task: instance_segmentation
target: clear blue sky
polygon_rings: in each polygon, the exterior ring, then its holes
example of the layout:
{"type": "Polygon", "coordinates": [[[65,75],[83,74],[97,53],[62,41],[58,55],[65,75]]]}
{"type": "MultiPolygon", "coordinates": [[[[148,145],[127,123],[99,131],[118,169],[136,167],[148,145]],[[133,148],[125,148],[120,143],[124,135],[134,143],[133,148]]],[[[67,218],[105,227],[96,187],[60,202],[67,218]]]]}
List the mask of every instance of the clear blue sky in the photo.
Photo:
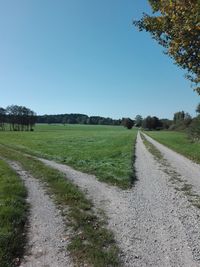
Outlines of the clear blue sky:
{"type": "Polygon", "coordinates": [[[162,53],[162,47],[158,46],[156,42],[152,40],[148,33],[140,33],[132,25],[132,20],[140,18],[143,11],[150,12],[147,0],[48,0],[0,0],[0,34],[1,38],[0,47],[0,106],[5,107],[10,104],[25,105],[40,114],[81,113],[92,115],[110,116],[114,118],[129,117],[134,118],[138,113],[143,116],[152,115],[171,118],[176,111],[185,110],[195,116],[195,109],[199,101],[199,97],[190,87],[190,82],[184,79],[184,72],[174,65],[172,61],[162,53]]]}

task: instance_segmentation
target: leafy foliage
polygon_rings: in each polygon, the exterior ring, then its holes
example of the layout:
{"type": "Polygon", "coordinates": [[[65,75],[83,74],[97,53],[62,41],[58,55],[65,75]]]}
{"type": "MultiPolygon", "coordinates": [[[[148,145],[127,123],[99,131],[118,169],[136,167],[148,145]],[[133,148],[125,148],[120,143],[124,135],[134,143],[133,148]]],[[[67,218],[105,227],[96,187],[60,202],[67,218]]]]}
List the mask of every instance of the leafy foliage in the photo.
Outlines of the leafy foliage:
{"type": "Polygon", "coordinates": [[[182,68],[187,70],[187,74],[186,77],[192,81],[196,86],[195,90],[200,94],[200,89],[199,85],[200,79],[200,18],[200,0],[148,0],[151,6],[154,14],[156,13],[159,15],[152,15],[152,16],[145,14],[142,19],[138,21],[134,21],[134,25],[138,27],[140,31],[145,30],[151,33],[152,37],[161,45],[165,48],[165,52],[172,58],[174,59],[176,64],[182,68]]]}
{"type": "Polygon", "coordinates": [[[150,130],[154,130],[158,129],[157,130],[162,128],[162,123],[158,118],[154,116],[154,117],[149,116],[145,118],[142,123],[142,127],[145,129],[150,130]]]}
{"type": "Polygon", "coordinates": [[[53,124],[57,123],[68,124],[79,124],[98,125],[119,125],[121,124],[121,120],[115,120],[111,118],[107,118],[99,116],[90,116],[90,117],[84,114],[76,114],[71,113],[73,114],[65,114],[49,115],[45,115],[37,116],[37,123],[44,123],[53,124]]]}
{"type": "Polygon", "coordinates": [[[192,122],[192,118],[190,114],[186,112],[182,111],[181,111],[174,113],[173,124],[172,123],[169,129],[172,130],[186,130],[192,122]]]}
{"type": "Polygon", "coordinates": [[[135,118],[135,126],[137,127],[141,127],[142,125],[142,123],[143,119],[141,115],[137,115],[135,118]]]}
{"type": "Polygon", "coordinates": [[[199,115],[200,113],[200,103],[199,103],[196,109],[196,111],[199,115]]]}
{"type": "Polygon", "coordinates": [[[189,137],[194,141],[198,142],[200,139],[200,114],[197,118],[193,119],[192,123],[191,123],[189,128],[188,129],[189,137]]]}
{"type": "Polygon", "coordinates": [[[123,118],[122,121],[122,125],[128,129],[132,129],[132,128],[134,125],[134,121],[132,119],[128,118],[123,118]]]}
{"type": "Polygon", "coordinates": [[[176,112],[174,115],[174,120],[173,118],[174,122],[175,123],[176,123],[180,121],[183,121],[185,117],[185,112],[183,111],[179,111],[181,112],[176,112]]]}
{"type": "Polygon", "coordinates": [[[5,130],[6,115],[6,110],[5,109],[0,107],[0,128],[1,130],[5,130]]]}
{"type": "Polygon", "coordinates": [[[10,124],[10,130],[17,131],[25,131],[23,130],[30,131],[28,130],[33,131],[33,126],[35,125],[36,121],[36,113],[28,108],[24,107],[25,106],[23,106],[13,105],[9,106],[5,109],[0,107],[0,128],[1,130],[5,130],[5,124],[6,122],[10,124]]]}

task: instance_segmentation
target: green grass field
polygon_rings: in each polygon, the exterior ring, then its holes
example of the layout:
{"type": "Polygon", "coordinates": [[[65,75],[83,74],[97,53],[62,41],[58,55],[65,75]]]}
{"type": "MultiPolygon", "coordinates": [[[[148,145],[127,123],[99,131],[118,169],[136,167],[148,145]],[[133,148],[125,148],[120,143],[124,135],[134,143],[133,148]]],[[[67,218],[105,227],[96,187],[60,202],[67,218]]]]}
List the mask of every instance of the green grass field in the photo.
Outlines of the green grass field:
{"type": "Polygon", "coordinates": [[[25,188],[22,182],[18,176],[9,167],[6,163],[0,160],[0,266],[5,267],[9,267],[14,266],[13,261],[22,255],[24,247],[24,242],[25,236],[23,235],[26,218],[28,207],[26,203],[26,199],[27,193],[25,188]]]}
{"type": "Polygon", "coordinates": [[[200,163],[200,143],[192,143],[188,138],[186,133],[169,131],[152,131],[146,132],[144,132],[159,142],[165,145],[179,153],[189,158],[198,163],[200,163]]]}
{"type": "Polygon", "coordinates": [[[134,177],[133,163],[134,151],[134,146],[137,130],[128,130],[123,127],[115,126],[96,126],[74,125],[37,125],[34,132],[0,132],[0,143],[18,150],[42,157],[55,160],[69,165],[79,170],[96,175],[100,179],[104,181],[118,184],[126,187],[134,177]]]}

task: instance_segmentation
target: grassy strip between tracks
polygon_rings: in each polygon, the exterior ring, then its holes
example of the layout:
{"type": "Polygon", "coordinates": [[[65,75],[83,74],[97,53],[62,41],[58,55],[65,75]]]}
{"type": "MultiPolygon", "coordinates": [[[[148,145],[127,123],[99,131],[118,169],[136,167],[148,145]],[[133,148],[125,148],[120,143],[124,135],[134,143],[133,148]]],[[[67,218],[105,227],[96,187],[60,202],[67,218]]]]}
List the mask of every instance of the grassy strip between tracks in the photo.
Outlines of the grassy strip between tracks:
{"type": "Polygon", "coordinates": [[[78,265],[82,266],[85,264],[89,264],[89,266],[103,267],[106,266],[119,266],[119,259],[118,257],[119,251],[115,242],[112,232],[106,229],[106,223],[104,218],[99,216],[94,212],[93,205],[75,185],[68,181],[62,173],[44,165],[44,164],[30,156],[23,155],[22,153],[9,149],[3,146],[0,146],[0,155],[2,155],[6,158],[20,163],[23,168],[29,172],[36,178],[43,182],[47,185],[48,192],[54,196],[57,204],[61,207],[64,216],[67,216],[67,219],[70,220],[70,225],[73,230],[73,234],[71,237],[71,241],[68,249],[78,265]]]}
{"type": "Polygon", "coordinates": [[[9,267],[14,266],[18,259],[22,256],[24,248],[25,240],[25,236],[24,227],[26,222],[28,207],[26,203],[27,192],[20,178],[4,161],[0,160],[0,266],[5,267],[9,267]]]}
{"type": "Polygon", "coordinates": [[[164,162],[164,158],[162,154],[152,143],[148,141],[142,133],[140,134],[142,139],[142,140],[144,144],[148,150],[154,157],[156,159],[163,163],[164,162]]]}

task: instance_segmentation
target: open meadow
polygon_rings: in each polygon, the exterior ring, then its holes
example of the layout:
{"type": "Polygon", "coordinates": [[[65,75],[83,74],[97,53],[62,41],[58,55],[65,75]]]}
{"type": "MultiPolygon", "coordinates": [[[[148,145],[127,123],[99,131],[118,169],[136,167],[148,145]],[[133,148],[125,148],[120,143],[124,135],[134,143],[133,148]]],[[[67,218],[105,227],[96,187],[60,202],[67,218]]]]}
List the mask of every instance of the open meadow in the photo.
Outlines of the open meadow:
{"type": "Polygon", "coordinates": [[[115,183],[122,186],[128,186],[134,178],[133,162],[134,152],[134,147],[137,131],[135,130],[128,130],[123,127],[117,126],[96,126],[74,125],[47,125],[37,125],[34,132],[12,132],[8,131],[4,132],[0,132],[0,143],[10,148],[33,155],[57,161],[71,166],[76,169],[96,175],[98,178],[107,182],[115,183]]]}
{"type": "MultiPolygon", "coordinates": [[[[198,236],[189,231],[188,238],[185,230],[192,225],[200,232],[199,218],[200,214],[200,186],[199,179],[200,167],[171,150],[170,153],[166,147],[160,148],[161,145],[143,134],[137,134],[137,129],[128,130],[121,126],[51,125],[36,125],[34,132],[0,131],[0,156],[3,160],[0,165],[0,173],[3,191],[1,202],[5,202],[7,206],[1,212],[0,236],[3,241],[0,245],[0,266],[10,267],[20,263],[26,267],[32,262],[35,267],[38,260],[38,252],[41,256],[39,267],[44,263],[52,266],[52,257],[57,266],[74,266],[80,266],[84,263],[94,267],[115,266],[144,266],[147,261],[158,266],[168,266],[167,258],[171,257],[174,266],[179,266],[179,262],[183,262],[182,266],[193,266],[198,260],[191,250],[199,253],[198,236]],[[159,232],[161,219],[162,225],[175,225],[177,231],[172,232],[167,229],[164,233],[169,241],[167,247],[171,247],[177,253],[171,256],[167,248],[165,257],[157,258],[157,253],[162,254],[166,245],[166,241],[159,232]],[[20,237],[24,238],[21,248],[4,244],[10,240],[10,236],[18,241],[20,237]],[[125,190],[99,182],[95,177],[86,173],[95,174],[99,180],[118,185],[129,190],[125,190]],[[19,229],[19,235],[11,228],[7,229],[7,224],[10,219],[15,221],[15,229],[19,229]],[[141,226],[143,224],[145,236],[135,239],[141,232],[141,226]],[[132,188],[131,183],[137,176],[137,181],[132,188]],[[24,224],[27,220],[29,227],[27,232],[24,224]],[[36,236],[38,245],[32,245],[36,236]],[[183,249],[179,249],[179,243],[184,244],[183,249]],[[143,253],[152,249],[153,254],[143,253]],[[181,258],[189,253],[191,257],[181,258]],[[27,192],[29,202],[25,201],[27,192]],[[14,182],[20,187],[16,189],[14,182]],[[165,214],[162,219],[159,214],[165,214]],[[177,241],[174,244],[174,234],[177,241]],[[80,172],[73,169],[84,171],[85,173],[80,172]],[[70,164],[74,169],[68,168],[70,164]],[[172,198],[174,202],[169,205],[172,198]],[[9,233],[4,235],[4,230],[9,233]],[[141,257],[137,256],[142,251],[141,257]],[[15,206],[20,208],[18,212],[15,206]],[[177,213],[180,219],[176,219],[177,213]],[[187,217],[188,221],[183,220],[187,217]],[[156,238],[156,242],[152,242],[156,238]]],[[[198,143],[194,146],[183,133],[167,132],[163,131],[156,132],[147,132],[162,143],[162,139],[166,141],[166,146],[175,145],[179,148],[193,146],[191,156],[194,160],[194,153],[198,153],[198,143]]],[[[181,150],[172,148],[183,154],[181,150]]]]}
{"type": "Polygon", "coordinates": [[[200,143],[192,142],[191,141],[188,137],[186,133],[182,132],[168,131],[146,131],[145,133],[159,142],[164,145],[187,157],[192,160],[198,163],[200,163],[200,143]]]}

